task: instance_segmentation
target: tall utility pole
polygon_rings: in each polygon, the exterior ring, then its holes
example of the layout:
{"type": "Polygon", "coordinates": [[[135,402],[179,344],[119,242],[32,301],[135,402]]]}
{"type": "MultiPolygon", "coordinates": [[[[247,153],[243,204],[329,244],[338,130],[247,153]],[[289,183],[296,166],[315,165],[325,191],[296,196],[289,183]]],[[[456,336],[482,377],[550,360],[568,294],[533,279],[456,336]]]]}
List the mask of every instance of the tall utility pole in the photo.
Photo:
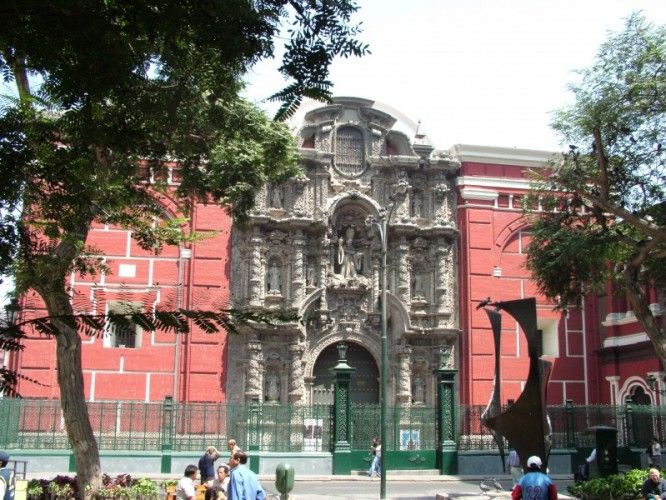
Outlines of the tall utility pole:
{"type": "Polygon", "coordinates": [[[387,241],[388,233],[387,229],[388,223],[393,207],[393,203],[391,203],[388,209],[381,209],[379,212],[379,219],[369,219],[369,221],[378,231],[381,242],[381,265],[380,269],[381,281],[381,359],[380,382],[380,429],[381,451],[382,455],[381,464],[380,487],[380,499],[386,499],[386,483],[387,465],[386,461],[387,451],[386,447],[387,443],[386,436],[388,381],[388,351],[387,328],[387,252],[388,248],[387,241]]]}

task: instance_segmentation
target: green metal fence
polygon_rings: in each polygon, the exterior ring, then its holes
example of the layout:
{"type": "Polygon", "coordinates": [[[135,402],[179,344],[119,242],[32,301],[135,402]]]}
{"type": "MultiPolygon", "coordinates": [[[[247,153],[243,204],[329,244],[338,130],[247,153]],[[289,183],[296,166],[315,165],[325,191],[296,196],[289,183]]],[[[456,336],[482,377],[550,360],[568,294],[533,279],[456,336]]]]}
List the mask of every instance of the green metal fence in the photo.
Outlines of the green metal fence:
{"type": "MultiPolygon", "coordinates": [[[[568,404],[559,406],[548,406],[547,412],[551,425],[553,448],[585,448],[594,446],[594,434],[590,429],[596,426],[609,426],[617,429],[618,447],[646,447],[652,437],[657,436],[662,442],[666,436],[666,406],[638,405],[576,405],[568,404]]],[[[485,406],[461,406],[460,411],[460,434],[458,442],[458,450],[489,450],[498,448],[489,430],[480,422],[485,406]]]]}
{"type": "MultiPolygon", "coordinates": [[[[437,435],[436,422],[436,407],[413,406],[409,407],[387,407],[387,443],[383,443],[383,449],[387,451],[410,450],[410,449],[431,450],[436,449],[436,439],[437,435]]],[[[373,437],[378,437],[380,432],[380,407],[376,405],[360,405],[352,404],[351,411],[351,450],[369,450],[373,437]]]]}
{"type": "MultiPolygon", "coordinates": [[[[201,451],[211,444],[225,450],[227,438],[235,438],[241,447],[252,450],[285,452],[330,451],[334,425],[332,407],[327,405],[239,405],[208,403],[176,403],[167,400],[153,403],[119,401],[87,403],[91,422],[100,450],[160,451],[166,443],[175,451],[201,451]]],[[[666,406],[630,405],[619,406],[601,405],[575,406],[550,406],[547,411],[551,422],[554,448],[581,448],[593,446],[593,435],[587,430],[597,424],[618,428],[618,446],[645,447],[653,435],[664,441],[666,426],[666,406]]],[[[13,399],[0,399],[0,449],[69,449],[59,400],[13,399]]],[[[437,449],[436,409],[432,407],[412,406],[388,408],[387,442],[383,444],[386,451],[437,449]]],[[[482,406],[460,406],[458,413],[458,450],[491,450],[497,447],[489,432],[481,423],[482,406]]],[[[372,439],[380,431],[379,406],[353,404],[351,410],[351,450],[368,451],[372,439]]]]}

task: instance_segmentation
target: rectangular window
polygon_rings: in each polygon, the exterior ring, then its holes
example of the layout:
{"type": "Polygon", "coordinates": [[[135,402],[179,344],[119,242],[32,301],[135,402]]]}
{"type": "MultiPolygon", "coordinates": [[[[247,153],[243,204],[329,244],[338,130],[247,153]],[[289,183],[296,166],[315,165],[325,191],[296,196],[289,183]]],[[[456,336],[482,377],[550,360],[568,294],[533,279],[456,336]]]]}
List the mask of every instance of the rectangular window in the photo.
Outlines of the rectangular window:
{"type": "MultiPolygon", "coordinates": [[[[107,321],[107,327],[104,338],[104,347],[127,348],[139,348],[141,345],[142,329],[128,318],[127,324],[116,324],[107,321]]],[[[142,310],[142,302],[118,301],[109,301],[107,304],[107,314],[128,315],[142,310]]]]}
{"type": "Polygon", "coordinates": [[[543,355],[553,357],[559,357],[559,351],[558,324],[558,319],[554,318],[537,318],[537,327],[542,333],[542,337],[543,355]]]}

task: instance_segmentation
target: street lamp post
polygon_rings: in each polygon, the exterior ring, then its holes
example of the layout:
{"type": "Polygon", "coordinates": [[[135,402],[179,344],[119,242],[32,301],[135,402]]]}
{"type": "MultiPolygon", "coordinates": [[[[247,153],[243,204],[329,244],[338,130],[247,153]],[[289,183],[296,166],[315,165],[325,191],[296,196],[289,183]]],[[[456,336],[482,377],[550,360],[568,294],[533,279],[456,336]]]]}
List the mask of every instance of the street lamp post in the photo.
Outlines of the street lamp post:
{"type": "MultiPolygon", "coordinates": [[[[8,331],[17,323],[20,307],[17,300],[14,298],[4,306],[4,317],[0,321],[1,326],[6,330],[4,333],[7,337],[14,337],[14,332],[8,331]]],[[[2,355],[1,367],[5,369],[9,366],[9,350],[3,350],[2,355]]],[[[5,379],[2,384],[2,389],[0,389],[0,398],[5,396],[5,389],[7,386],[7,379],[5,379]]]]}
{"type": "Polygon", "coordinates": [[[388,235],[387,227],[393,205],[390,205],[388,210],[384,209],[379,209],[379,219],[370,219],[369,221],[373,226],[377,228],[381,242],[381,264],[380,268],[381,290],[381,357],[380,380],[380,437],[382,449],[382,453],[380,483],[380,499],[386,498],[387,451],[386,428],[388,387],[388,357],[387,324],[387,240],[388,235]]]}

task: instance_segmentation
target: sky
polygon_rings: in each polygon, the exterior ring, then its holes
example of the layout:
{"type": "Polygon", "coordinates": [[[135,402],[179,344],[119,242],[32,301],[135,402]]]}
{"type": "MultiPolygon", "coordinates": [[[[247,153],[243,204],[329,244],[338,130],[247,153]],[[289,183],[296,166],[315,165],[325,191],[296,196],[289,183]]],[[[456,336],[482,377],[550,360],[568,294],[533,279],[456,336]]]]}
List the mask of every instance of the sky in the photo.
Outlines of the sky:
{"type": "MultiPolygon", "coordinates": [[[[566,85],[576,79],[574,71],[591,65],[600,45],[607,39],[609,31],[621,31],[630,12],[639,10],[654,24],[666,25],[666,0],[357,0],[360,7],[354,18],[364,29],[360,39],[369,44],[372,54],[361,58],[335,60],[331,72],[334,95],[361,97],[381,102],[398,110],[415,122],[421,121],[421,129],[438,149],[447,149],[457,143],[559,151],[563,148],[549,125],[552,111],[572,101],[566,85]]],[[[247,96],[272,114],[278,107],[266,102],[265,98],[283,87],[284,81],[277,70],[279,61],[264,61],[254,68],[248,79],[247,96]]]]}
{"type": "MultiPolygon", "coordinates": [[[[364,30],[359,38],[370,45],[371,54],[362,58],[336,59],[331,69],[334,95],[363,97],[381,102],[399,111],[415,122],[421,121],[420,130],[428,135],[435,147],[444,150],[458,143],[560,151],[562,147],[549,125],[551,111],[571,101],[566,85],[575,79],[574,70],[590,66],[601,43],[606,40],[609,31],[620,31],[631,12],[639,10],[654,24],[666,25],[666,0],[358,0],[360,7],[353,21],[361,22],[364,30]]],[[[259,63],[248,76],[247,96],[273,115],[278,106],[264,99],[283,87],[284,81],[278,71],[279,61],[271,60],[259,63]]],[[[9,286],[0,284],[0,304],[9,286]]]]}

